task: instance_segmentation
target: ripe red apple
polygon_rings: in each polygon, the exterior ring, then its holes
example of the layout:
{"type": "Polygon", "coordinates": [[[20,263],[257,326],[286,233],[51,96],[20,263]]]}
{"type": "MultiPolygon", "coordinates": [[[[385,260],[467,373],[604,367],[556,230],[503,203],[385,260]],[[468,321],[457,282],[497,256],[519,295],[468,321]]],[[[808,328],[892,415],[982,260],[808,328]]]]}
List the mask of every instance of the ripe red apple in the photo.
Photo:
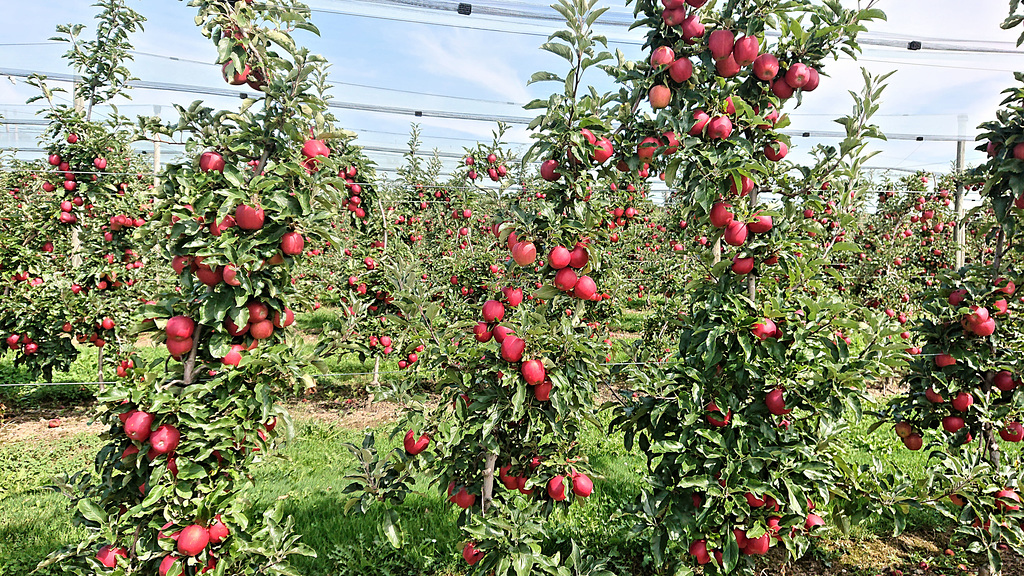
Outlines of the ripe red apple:
{"type": "Polygon", "coordinates": [[[770,547],[771,540],[771,536],[768,532],[757,538],[747,539],[747,545],[744,550],[744,553],[750,555],[763,555],[767,553],[770,547]]]}
{"type": "Polygon", "coordinates": [[[200,155],[199,167],[201,171],[205,172],[214,171],[223,172],[226,164],[221,154],[211,151],[207,151],[200,155]]]}
{"type": "Polygon", "coordinates": [[[250,323],[250,334],[254,339],[259,340],[270,338],[274,331],[273,322],[267,319],[250,323]]]}
{"type": "Polygon", "coordinates": [[[679,149],[680,143],[676,135],[673,131],[665,131],[662,136],[667,144],[663,152],[664,155],[671,155],[676,153],[679,149]]]}
{"type": "Polygon", "coordinates": [[[777,162],[783,159],[788,154],[788,147],[783,141],[777,141],[764,147],[764,153],[767,159],[771,161],[777,162]]]}
{"type": "Polygon", "coordinates": [[[282,322],[281,312],[275,310],[272,318],[273,324],[275,328],[284,328],[294,324],[295,318],[294,312],[289,308],[286,307],[284,311],[284,317],[282,322]]]}
{"type": "Polygon", "coordinates": [[[1004,428],[999,431],[1001,438],[1005,441],[1017,443],[1024,439],[1024,425],[1020,422],[1009,422],[1005,424],[1004,428]]]}
{"type": "Polygon", "coordinates": [[[197,524],[193,524],[186,527],[182,530],[178,538],[177,545],[178,552],[186,556],[196,556],[202,553],[206,548],[211,540],[207,528],[197,524]]]}
{"type": "Polygon", "coordinates": [[[410,429],[405,435],[403,443],[406,452],[413,456],[417,455],[425,450],[429,444],[431,438],[425,433],[416,440],[414,431],[410,429]]]}
{"type": "Polygon", "coordinates": [[[598,164],[603,164],[614,155],[614,147],[612,141],[607,138],[602,138],[598,140],[594,153],[594,161],[598,164]]]}
{"type": "Polygon", "coordinates": [[[567,498],[565,482],[566,478],[561,475],[557,475],[550,479],[547,485],[547,493],[551,499],[557,502],[563,501],[567,498]]]}
{"type": "Polygon", "coordinates": [[[487,300],[482,307],[482,313],[484,321],[489,323],[502,321],[505,313],[504,305],[500,302],[496,300],[487,300]]]}
{"type": "Polygon", "coordinates": [[[707,549],[706,540],[701,539],[690,543],[688,550],[691,555],[695,557],[696,561],[699,565],[706,565],[711,561],[711,557],[707,549]]]}
{"type": "Polygon", "coordinates": [[[578,242],[570,253],[570,260],[569,265],[570,267],[578,270],[584,268],[589,261],[589,254],[586,247],[578,242]]]}
{"type": "Polygon", "coordinates": [[[210,526],[208,530],[209,537],[212,544],[218,544],[228,537],[230,532],[227,526],[222,521],[222,516],[218,514],[214,516],[214,521],[210,526]]]}
{"type": "Polygon", "coordinates": [[[1014,490],[1008,489],[1004,489],[997,492],[995,496],[997,507],[1000,511],[1008,510],[1009,511],[1016,511],[1020,509],[1020,498],[1014,490]]]}
{"type": "Polygon", "coordinates": [[[994,374],[993,383],[999,390],[1006,392],[1013,390],[1016,386],[1016,382],[1010,372],[1005,370],[1003,370],[994,374]]]}
{"type": "Polygon", "coordinates": [[[758,58],[759,50],[759,42],[757,36],[744,36],[735,41],[733,49],[733,57],[740,66],[746,66],[750,65],[758,58]]]}
{"type": "Polygon", "coordinates": [[[178,557],[171,555],[167,555],[161,562],[159,566],[158,572],[159,576],[167,576],[173,566],[178,559],[178,557]]]}
{"type": "Polygon", "coordinates": [[[898,437],[905,438],[913,433],[913,428],[910,423],[905,421],[901,421],[894,425],[894,429],[898,437]]]}
{"type": "Polygon", "coordinates": [[[529,266],[535,262],[537,253],[535,245],[531,242],[527,241],[520,241],[515,244],[512,249],[512,256],[514,261],[521,266],[529,266]]]}
{"type": "Polygon", "coordinates": [[[754,220],[748,224],[748,229],[754,233],[767,233],[773,228],[773,220],[771,216],[763,215],[756,215],[754,220]]]}
{"type": "Polygon", "coordinates": [[[815,529],[825,525],[823,518],[816,514],[813,513],[808,515],[805,521],[804,527],[807,532],[813,532],[815,529]]]}
{"type": "MultiPolygon", "coordinates": [[[[242,359],[242,352],[246,350],[245,345],[235,344],[231,346],[230,350],[221,360],[223,365],[237,367],[240,363],[242,359]]],[[[246,326],[246,332],[248,328],[248,323],[246,326]]]]}
{"type": "Polygon", "coordinates": [[[721,202],[717,202],[712,205],[709,217],[713,226],[717,228],[724,228],[730,224],[733,220],[734,216],[731,211],[731,205],[721,202]]]}
{"type": "Polygon", "coordinates": [[[735,179],[730,179],[730,192],[734,195],[746,196],[753,190],[754,184],[753,180],[746,176],[740,175],[741,186],[737,190],[735,179]]]}
{"type": "Polygon", "coordinates": [[[104,567],[113,568],[116,566],[117,557],[119,557],[127,559],[127,551],[123,548],[116,548],[107,544],[106,546],[101,547],[96,556],[96,558],[104,567]]]}
{"type": "Polygon", "coordinates": [[[942,403],[945,401],[943,397],[936,392],[933,387],[929,387],[925,392],[925,396],[928,401],[934,403],[942,403]]]}
{"type": "Polygon", "coordinates": [[[493,336],[496,342],[503,344],[507,337],[513,333],[513,330],[507,327],[499,325],[493,329],[493,336]]]}
{"type": "Polygon", "coordinates": [[[755,323],[752,328],[752,334],[759,339],[763,341],[768,338],[777,337],[778,333],[778,329],[774,322],[770,319],[765,318],[763,321],[755,323]]]}
{"type": "Polygon", "coordinates": [[[492,331],[488,329],[487,323],[480,321],[473,329],[474,336],[477,341],[483,343],[488,342],[492,337],[492,331]]]}
{"type": "Polygon", "coordinates": [[[667,86],[660,84],[651,87],[648,96],[651,107],[656,110],[668,107],[671,102],[672,94],[671,89],[667,86]]]}
{"type": "Polygon", "coordinates": [[[462,487],[450,497],[449,500],[454,503],[460,508],[465,509],[471,508],[476,502],[476,494],[469,494],[465,487],[462,487]]]}
{"type": "Polygon", "coordinates": [[[534,387],[534,394],[538,401],[545,402],[550,401],[550,394],[554,384],[549,380],[547,380],[539,384],[534,387]]]}
{"type": "Polygon", "coordinates": [[[247,303],[246,308],[249,314],[249,319],[250,323],[266,320],[269,315],[269,308],[264,304],[254,300],[247,303]]]}
{"type": "Polygon", "coordinates": [[[180,358],[184,354],[188,353],[191,349],[193,345],[193,338],[177,339],[173,339],[169,338],[166,342],[166,347],[170,355],[176,359],[180,358]]]}
{"type": "Polygon", "coordinates": [[[748,274],[752,272],[754,267],[754,257],[741,257],[737,254],[733,259],[732,269],[733,273],[740,275],[748,274]]]}
{"type": "Polygon", "coordinates": [[[513,336],[508,336],[501,343],[501,354],[502,358],[509,362],[521,362],[525,348],[525,341],[519,337],[513,336]]]}
{"type": "Polygon", "coordinates": [[[757,56],[753,62],[753,71],[755,76],[762,81],[771,81],[777,76],[779,69],[779,60],[772,54],[767,53],[757,56]]]}
{"type": "Polygon", "coordinates": [[[558,270],[568,266],[571,258],[569,250],[563,246],[559,245],[551,249],[548,256],[548,263],[551,268],[558,270]]]}
{"type": "Polygon", "coordinates": [[[710,116],[702,110],[698,110],[694,112],[693,117],[694,123],[688,133],[690,136],[698,136],[702,134],[706,126],[710,120],[710,116]]]}
{"type": "Polygon", "coordinates": [[[158,454],[167,454],[173,452],[179,444],[180,438],[180,434],[176,427],[172,425],[161,425],[150,435],[149,440],[152,447],[152,451],[158,454]]]}
{"type": "Polygon", "coordinates": [[[728,30],[720,29],[712,32],[709,37],[708,44],[713,59],[717,61],[724,59],[731,55],[733,51],[735,42],[735,36],[733,32],[728,30]]]}
{"type": "Polygon", "coordinates": [[[226,82],[232,85],[241,85],[246,83],[251,71],[251,67],[247,64],[241,69],[236,65],[235,65],[233,74],[229,74],[228,69],[232,64],[230,60],[222,65],[222,76],[226,82]]]}
{"type": "Polygon", "coordinates": [[[920,434],[912,433],[901,439],[906,447],[913,451],[921,450],[920,449],[923,445],[923,439],[920,434]]]}
{"type": "Polygon", "coordinates": [[[223,281],[223,267],[219,267],[211,268],[207,266],[201,265],[195,272],[196,277],[204,284],[208,286],[215,286],[219,284],[223,281]]]}
{"type": "Polygon", "coordinates": [[[748,228],[745,223],[734,220],[726,226],[726,228],[723,237],[726,243],[732,246],[740,246],[744,244],[748,235],[748,228]]]}
{"type": "Polygon", "coordinates": [[[464,547],[462,553],[463,558],[470,566],[474,565],[480,561],[484,555],[482,551],[475,549],[475,542],[467,542],[464,547]]]}
{"type": "Polygon", "coordinates": [[[818,86],[820,82],[820,74],[815,68],[809,67],[809,75],[808,79],[806,83],[802,88],[804,92],[811,92],[815,90],[818,86]]]}
{"type": "Polygon", "coordinates": [[[792,87],[786,82],[785,77],[781,77],[773,82],[772,85],[771,90],[773,94],[782,100],[788,99],[792,97],[795,91],[793,87],[792,87]]]}
{"type": "Polygon", "coordinates": [[[683,23],[686,17],[686,13],[685,9],[678,8],[674,9],[667,9],[662,12],[662,17],[663,21],[667,26],[672,27],[677,26],[683,23]]]}
{"type": "Polygon", "coordinates": [[[670,46],[661,46],[655,49],[654,49],[650,58],[650,64],[652,68],[656,68],[671,64],[675,59],[675,54],[673,50],[670,46]]]}
{"type": "Polygon", "coordinates": [[[547,181],[557,181],[562,175],[556,171],[559,164],[556,160],[550,159],[543,162],[540,169],[540,173],[542,178],[547,181]]]}
{"type": "Polygon", "coordinates": [[[133,440],[140,442],[144,442],[149,438],[154,418],[151,414],[138,410],[130,412],[124,423],[124,429],[127,436],[133,440]]]}
{"type": "Polygon", "coordinates": [[[806,85],[810,78],[810,68],[804,64],[800,63],[796,63],[791,65],[785,76],[786,83],[791,87],[795,89],[802,88],[806,85]]]}
{"type": "Polygon", "coordinates": [[[573,289],[578,279],[575,270],[569,267],[567,267],[557,271],[553,283],[555,287],[562,291],[569,291],[573,289]]]}
{"type": "Polygon", "coordinates": [[[643,161],[648,161],[652,160],[656,150],[662,146],[662,142],[656,137],[645,137],[640,143],[637,148],[637,156],[643,161]]]}
{"type": "Polygon", "coordinates": [[[302,253],[304,246],[304,237],[298,232],[291,231],[285,233],[282,237],[280,246],[282,251],[285,255],[289,255],[294,256],[302,253]]]}
{"type": "Polygon", "coordinates": [[[695,44],[697,40],[703,37],[706,29],[702,22],[699,14],[694,13],[684,17],[680,24],[682,35],[685,43],[690,45],[695,44]]]}
{"type": "Polygon", "coordinates": [[[733,126],[732,122],[727,116],[716,116],[707,123],[706,134],[709,139],[726,139],[732,134],[733,126]]]}
{"type": "Polygon", "coordinates": [[[510,307],[518,307],[523,300],[523,290],[520,288],[504,287],[501,291],[510,307]]]}
{"type": "Polygon", "coordinates": [[[943,429],[947,432],[952,433],[956,433],[966,425],[964,419],[958,416],[954,416],[950,415],[943,418],[941,422],[943,429]]]}
{"type": "Polygon", "coordinates": [[[735,76],[741,71],[741,67],[735,60],[731,54],[723,59],[717,61],[715,65],[717,74],[723,77],[730,78],[735,76]]]}
{"type": "Polygon", "coordinates": [[[953,365],[957,362],[956,358],[952,356],[947,353],[943,353],[937,355],[934,360],[935,364],[940,368],[953,365]]]}
{"type": "Polygon", "coordinates": [[[961,392],[950,402],[954,409],[960,412],[965,412],[973,405],[974,401],[973,395],[967,392],[961,392]]]}
{"type": "Polygon", "coordinates": [[[532,359],[523,363],[521,367],[521,373],[528,385],[537,385],[543,382],[546,377],[546,370],[542,361],[538,359],[532,359]]]}
{"type": "Polygon", "coordinates": [[[307,158],[326,157],[330,155],[330,150],[322,140],[310,138],[305,141],[302,148],[302,154],[307,158]]]}
{"type": "Polygon", "coordinates": [[[787,409],[785,405],[784,392],[782,388],[775,388],[766,395],[765,403],[769,411],[774,415],[785,415],[791,413],[792,409],[787,409]]]}
{"type": "Polygon", "coordinates": [[[669,66],[669,75],[673,81],[680,83],[687,82],[692,76],[694,68],[692,62],[687,58],[683,57],[676,60],[669,66]]]}
{"type": "Polygon", "coordinates": [[[580,277],[579,277],[574,288],[574,295],[578,298],[583,300],[592,301],[597,299],[597,291],[596,282],[589,276],[585,275],[580,277]]]}
{"type": "Polygon", "coordinates": [[[264,211],[260,206],[252,207],[245,204],[241,204],[236,208],[235,215],[235,220],[240,229],[253,231],[261,229],[264,223],[264,211]]]}
{"type": "Polygon", "coordinates": [[[706,407],[706,417],[709,423],[714,427],[725,427],[731,422],[731,410],[724,412],[719,408],[715,402],[709,402],[706,407]],[[724,414],[723,419],[718,417],[719,414],[724,414]]]}
{"type": "Polygon", "coordinates": [[[573,492],[577,497],[586,498],[592,494],[593,490],[593,481],[586,475],[582,473],[574,473],[571,475],[572,479],[572,488],[573,492]]]}

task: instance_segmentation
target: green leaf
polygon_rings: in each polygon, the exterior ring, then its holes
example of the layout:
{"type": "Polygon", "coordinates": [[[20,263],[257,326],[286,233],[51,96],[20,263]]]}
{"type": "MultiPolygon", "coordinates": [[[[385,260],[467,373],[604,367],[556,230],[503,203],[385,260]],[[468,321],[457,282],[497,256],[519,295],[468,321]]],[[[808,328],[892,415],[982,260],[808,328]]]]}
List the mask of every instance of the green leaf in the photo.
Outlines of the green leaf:
{"type": "Polygon", "coordinates": [[[383,523],[381,528],[386,538],[393,548],[398,549],[402,548],[402,534],[399,528],[400,520],[395,510],[389,509],[382,519],[383,523]]]}

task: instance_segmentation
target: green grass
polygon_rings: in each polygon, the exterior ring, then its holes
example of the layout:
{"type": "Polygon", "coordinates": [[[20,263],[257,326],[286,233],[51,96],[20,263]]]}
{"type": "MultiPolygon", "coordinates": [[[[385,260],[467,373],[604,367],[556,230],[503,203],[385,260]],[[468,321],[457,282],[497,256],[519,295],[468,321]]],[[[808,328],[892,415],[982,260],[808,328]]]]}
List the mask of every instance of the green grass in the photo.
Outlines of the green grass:
{"type": "MultiPolygon", "coordinates": [[[[456,525],[457,514],[431,486],[417,484],[414,494],[395,509],[404,524],[405,544],[397,551],[387,543],[380,528],[384,507],[378,504],[368,515],[344,514],[346,476],[355,464],[343,442],[359,443],[364,432],[343,429],[319,420],[298,421],[296,439],[255,467],[254,515],[283,498],[286,513],[293,516],[304,543],[316,550],[318,558],[296,560],[299,572],[306,575],[453,575],[465,573],[460,556],[462,537],[456,525]]],[[[10,442],[0,447],[0,560],[0,576],[26,573],[51,551],[80,539],[82,533],[72,527],[66,498],[44,488],[54,476],[88,468],[100,441],[93,435],[83,434],[51,442],[10,442]]],[[[644,459],[637,450],[623,451],[621,435],[609,435],[595,426],[579,439],[591,469],[601,472],[595,479],[596,493],[586,502],[556,514],[549,523],[551,549],[564,548],[570,537],[592,554],[620,567],[629,566],[632,574],[647,574],[645,544],[628,540],[633,521],[622,511],[628,509],[643,488],[644,459]]],[[[848,445],[853,461],[866,462],[873,454],[919,476],[928,454],[904,450],[885,426],[868,435],[868,422],[853,425],[848,445]]],[[[945,529],[944,521],[936,514],[920,511],[909,519],[913,529],[945,529]]],[[[854,537],[885,536],[892,528],[885,522],[873,521],[856,529],[854,537]]],[[[396,447],[399,439],[389,439],[390,427],[377,427],[378,448],[382,453],[396,447]]]]}

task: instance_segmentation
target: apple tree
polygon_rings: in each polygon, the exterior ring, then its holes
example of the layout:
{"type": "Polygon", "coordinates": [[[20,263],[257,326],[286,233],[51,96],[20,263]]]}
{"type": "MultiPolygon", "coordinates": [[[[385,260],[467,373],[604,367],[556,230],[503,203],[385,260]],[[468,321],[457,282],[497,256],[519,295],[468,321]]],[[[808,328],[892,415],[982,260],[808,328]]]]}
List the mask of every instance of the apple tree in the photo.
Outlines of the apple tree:
{"type": "Polygon", "coordinates": [[[217,44],[228,82],[250,81],[263,95],[243,101],[237,111],[217,111],[198,103],[178,108],[180,120],[171,126],[144,119],[143,128],[155,134],[187,141],[188,157],[167,167],[155,192],[154,218],[144,228],[150,253],[159,255],[175,279],[174,287],[155,294],[137,318],[136,330],[164,346],[169,356],[145,363],[137,359],[125,378],[102,394],[99,420],[109,426],[92,474],[79,474],[67,485],[74,495],[75,523],[89,530],[81,543],[51,555],[47,561],[75,574],[295,574],[290,558],[314,553],[298,542],[279,502],[257,517],[248,498],[253,487],[252,464],[292,431],[289,417],[276,400],[284,389],[313,386],[297,338],[290,329],[298,296],[291,281],[307,244],[336,243],[330,224],[352,196],[341,173],[354,163],[351,138],[336,130],[326,108],[326,61],[295,43],[294,31],[318,32],[305,5],[289,1],[270,4],[193,0],[203,33],[217,44]]]}
{"type": "MultiPolygon", "coordinates": [[[[21,227],[19,256],[4,260],[15,272],[12,284],[5,287],[8,303],[0,320],[0,329],[9,348],[17,350],[17,362],[25,364],[35,373],[49,377],[54,369],[64,369],[77,357],[82,346],[91,345],[99,349],[99,378],[103,378],[103,347],[112,343],[115,358],[126,348],[122,329],[130,325],[130,311],[137,307],[144,260],[132,233],[145,223],[152,169],[130,148],[136,134],[129,119],[113,110],[103,122],[91,119],[95,107],[127,95],[129,35],[139,29],[144,19],[122,0],[100,1],[95,41],[81,38],[84,25],[59,25],[56,40],[71,44],[65,57],[83,77],[75,92],[84,104],[81,110],[71,105],[55,103],[54,94],[62,90],[49,88],[41,76],[29,79],[42,93],[29,101],[45,100],[48,106],[43,112],[49,123],[41,138],[49,156],[24,179],[19,204],[20,218],[5,218],[3,226],[14,233],[21,227]]],[[[117,371],[123,373],[127,365],[123,360],[117,371]]]]}
{"type": "MultiPolygon", "coordinates": [[[[414,291],[403,296],[404,317],[419,322],[426,340],[424,361],[439,373],[440,403],[428,405],[424,396],[405,399],[422,407],[409,414],[403,451],[391,460],[390,490],[366,490],[381,485],[366,477],[349,487],[361,509],[376,499],[400,500],[409,492],[401,474],[427,474],[442,495],[460,509],[459,522],[467,537],[462,556],[479,573],[511,574],[583,572],[602,563],[583,556],[575,546],[566,555],[546,547],[546,519],[558,510],[584,501],[595,489],[576,438],[593,418],[595,395],[608,369],[601,364],[606,352],[588,317],[602,296],[604,231],[599,226],[609,202],[599,194],[616,151],[606,109],[610,97],[586,90],[584,80],[600,63],[615,59],[591,27],[606,9],[595,9],[596,0],[564,0],[552,5],[568,22],[568,29],[555,32],[541,48],[569,62],[567,75],[539,71],[531,81],[555,81],[564,89],[526,106],[542,112],[529,126],[536,141],[524,160],[542,159],[541,174],[545,183],[538,189],[520,193],[532,195],[531,202],[515,202],[494,218],[498,238],[480,239],[496,247],[491,260],[503,270],[500,283],[491,283],[472,317],[452,322],[441,321],[437,305],[414,291]]],[[[499,176],[500,162],[474,156],[474,166],[482,161],[499,176]]]]}
{"type": "MultiPolygon", "coordinates": [[[[890,421],[905,446],[910,450],[930,449],[926,476],[929,492],[922,501],[955,521],[954,539],[963,543],[968,551],[982,555],[979,573],[993,574],[1001,572],[1001,547],[1024,553],[1024,532],[1021,528],[1020,494],[1024,487],[1020,451],[1013,446],[1024,438],[1020,360],[1024,331],[1020,318],[1022,302],[1017,289],[1022,280],[1015,262],[1019,257],[1021,232],[1018,222],[1024,207],[1024,107],[1024,87],[1009,88],[994,121],[982,123],[979,150],[988,151],[988,162],[974,170],[974,176],[983,180],[983,204],[974,211],[991,214],[991,218],[970,224],[985,241],[986,253],[960,270],[941,276],[942,282],[924,294],[922,305],[927,313],[913,329],[920,342],[920,354],[910,359],[904,381],[908,391],[892,400],[880,424],[890,421]]],[[[1013,15],[1019,3],[1011,2],[1011,15],[1002,26],[1008,29],[1019,25],[1024,18],[1013,15]]],[[[1024,73],[1015,73],[1016,81],[1024,84],[1024,73]]]]}
{"type": "Polygon", "coordinates": [[[873,7],[847,11],[836,2],[734,2],[706,6],[703,0],[672,1],[661,4],[640,0],[635,7],[639,25],[648,26],[649,61],[629,65],[621,78],[623,108],[634,112],[645,98],[652,113],[638,113],[626,130],[635,152],[629,166],[664,173],[690,233],[708,238],[699,265],[706,269],[687,286],[688,306],[679,335],[678,352],[658,379],[651,364],[629,382],[639,395],[620,401],[612,429],[624,431],[627,448],[637,446],[647,457],[647,486],[637,504],[638,530],[648,535],[655,562],[679,573],[753,574],[758,557],[780,547],[788,558],[804,556],[827,517],[835,486],[842,482],[835,445],[846,411],[858,408],[864,378],[885,369],[880,360],[889,353],[883,319],[867,314],[862,322],[850,303],[830,290],[827,270],[831,254],[856,248],[834,235],[817,250],[805,246],[802,198],[828,180],[846,197],[854,197],[868,187],[860,174],[868,139],[880,136],[869,122],[881,90],[880,79],[865,75],[867,85],[843,123],[847,134],[839,146],[817,146],[812,167],[784,163],[790,142],[778,131],[789,123],[783,107],[809,97],[825,77],[821,72],[825,58],[858,52],[857,37],[866,22],[885,16],[873,7]],[[850,350],[853,332],[878,335],[858,354],[850,350]]]}

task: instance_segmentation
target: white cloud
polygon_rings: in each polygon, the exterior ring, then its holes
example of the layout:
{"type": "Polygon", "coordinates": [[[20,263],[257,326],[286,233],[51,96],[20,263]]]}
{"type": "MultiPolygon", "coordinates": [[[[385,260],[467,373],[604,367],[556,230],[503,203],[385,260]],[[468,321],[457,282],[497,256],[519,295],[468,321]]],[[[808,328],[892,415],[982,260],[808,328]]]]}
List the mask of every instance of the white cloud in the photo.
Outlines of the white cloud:
{"type": "MultiPolygon", "coordinates": [[[[500,46],[489,46],[482,50],[484,34],[460,30],[453,30],[443,35],[433,35],[421,34],[408,38],[407,44],[410,48],[410,56],[421,64],[424,72],[458,80],[477,86],[502,99],[517,102],[527,102],[532,98],[526,88],[526,81],[509,61],[496,58],[502,51],[500,46]]],[[[486,35],[493,41],[494,35],[486,35]]]]}

